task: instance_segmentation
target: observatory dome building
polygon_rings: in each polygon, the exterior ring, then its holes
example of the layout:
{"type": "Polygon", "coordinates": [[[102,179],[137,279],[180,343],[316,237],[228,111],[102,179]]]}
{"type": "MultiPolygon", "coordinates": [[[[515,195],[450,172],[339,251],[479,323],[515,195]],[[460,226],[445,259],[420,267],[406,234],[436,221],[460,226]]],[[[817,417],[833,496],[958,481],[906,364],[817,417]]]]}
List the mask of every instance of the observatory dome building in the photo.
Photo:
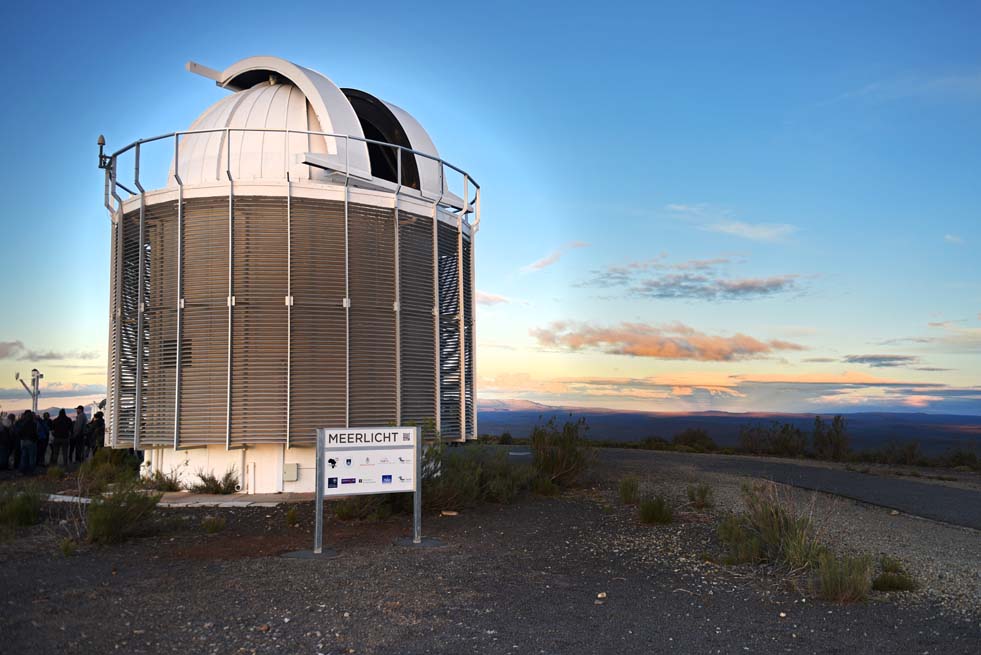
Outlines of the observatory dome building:
{"type": "Polygon", "coordinates": [[[313,491],[316,428],[419,425],[426,436],[462,441],[476,436],[475,399],[473,241],[480,219],[480,188],[465,171],[443,161],[425,129],[406,110],[363,91],[339,87],[318,72],[275,57],[251,57],[219,72],[190,62],[188,68],[229,91],[184,131],[139,140],[108,155],[100,150],[100,166],[106,170],[106,205],[112,220],[112,249],[107,422],[111,446],[144,450],[150,471],[178,472],[185,481],[195,481],[197,472],[236,470],[243,492],[313,491]]]}

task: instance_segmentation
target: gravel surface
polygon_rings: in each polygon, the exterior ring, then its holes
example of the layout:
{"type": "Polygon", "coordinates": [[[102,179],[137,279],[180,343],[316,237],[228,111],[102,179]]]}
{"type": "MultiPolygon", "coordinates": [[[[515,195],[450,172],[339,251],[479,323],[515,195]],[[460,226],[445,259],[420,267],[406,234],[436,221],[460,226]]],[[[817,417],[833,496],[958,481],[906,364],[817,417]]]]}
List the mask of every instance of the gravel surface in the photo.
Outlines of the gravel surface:
{"type": "MultiPolygon", "coordinates": [[[[783,494],[803,510],[811,513],[825,542],[839,551],[877,556],[886,555],[899,559],[922,586],[915,594],[893,594],[893,601],[906,604],[930,600],[946,611],[971,616],[981,615],[981,531],[924,519],[829,494],[784,486],[783,494]]],[[[724,468],[707,465],[700,455],[644,452],[640,458],[632,451],[605,449],[601,456],[604,475],[610,478],[627,473],[638,474],[649,493],[663,493],[679,505],[686,504],[686,485],[697,482],[709,482],[715,491],[716,502],[715,515],[743,510],[741,487],[747,482],[746,474],[717,473],[711,470],[732,470],[743,458],[728,458],[734,461],[724,468]]],[[[889,483],[893,480],[874,476],[872,482],[889,483]]]]}
{"type": "MultiPolygon", "coordinates": [[[[410,533],[410,517],[401,516],[379,523],[339,523],[329,519],[327,543],[341,554],[334,560],[288,560],[277,554],[310,546],[312,518],[311,505],[299,505],[299,527],[286,526],[285,507],[208,510],[160,509],[161,533],[112,547],[86,547],[70,558],[56,555],[56,537],[40,525],[0,548],[0,636],[0,653],[463,653],[782,652],[805,653],[864,652],[977,653],[981,648],[979,617],[956,615],[928,597],[902,605],[881,596],[867,603],[845,606],[817,602],[765,575],[705,563],[698,554],[714,546],[713,516],[683,511],[673,526],[640,526],[632,508],[612,505],[618,467],[593,487],[552,499],[530,498],[511,506],[489,505],[451,517],[426,516],[425,532],[446,542],[445,548],[417,550],[393,545],[394,538],[410,533]],[[225,531],[206,536],[199,524],[206,515],[227,518],[225,531]]],[[[665,477],[644,481],[650,488],[670,481],[665,477]]]]}
{"type": "Polygon", "coordinates": [[[922,481],[906,478],[864,474],[839,467],[818,465],[776,459],[706,454],[689,454],[658,451],[611,449],[601,449],[601,458],[607,461],[620,463],[661,461],[693,467],[706,472],[722,473],[766,479],[806,489],[826,492],[950,524],[981,530],[981,489],[922,481]]]}

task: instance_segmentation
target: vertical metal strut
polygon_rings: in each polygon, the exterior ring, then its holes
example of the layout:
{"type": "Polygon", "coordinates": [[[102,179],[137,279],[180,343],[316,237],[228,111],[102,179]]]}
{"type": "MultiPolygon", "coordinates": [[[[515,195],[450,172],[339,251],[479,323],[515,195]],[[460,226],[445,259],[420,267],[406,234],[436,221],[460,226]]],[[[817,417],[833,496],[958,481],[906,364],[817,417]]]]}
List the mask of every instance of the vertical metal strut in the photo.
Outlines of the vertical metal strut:
{"type": "Polygon", "coordinates": [[[179,135],[175,135],[174,177],[178,187],[177,226],[177,293],[175,386],[173,442],[175,451],[179,446],[181,382],[181,356],[183,305],[183,203],[183,183],[179,173],[179,135]]]}
{"type": "Polygon", "coordinates": [[[231,392],[232,384],[232,328],[234,299],[233,276],[233,262],[234,258],[233,243],[233,210],[234,194],[233,190],[234,184],[230,170],[230,157],[231,151],[229,130],[225,130],[227,151],[226,160],[226,175],[229,181],[228,224],[228,290],[227,305],[228,311],[227,318],[227,368],[226,391],[226,449],[230,449],[231,392]]]}
{"type": "Polygon", "coordinates": [[[460,371],[460,415],[461,419],[460,434],[462,440],[466,441],[466,362],[465,302],[463,263],[463,220],[466,214],[467,199],[468,195],[467,177],[464,175],[464,186],[463,190],[464,208],[457,216],[457,220],[458,294],[458,315],[460,371]]]}
{"type": "Polygon", "coordinates": [[[394,201],[394,300],[395,336],[395,376],[396,410],[395,425],[401,426],[401,384],[402,380],[401,361],[400,301],[400,249],[399,200],[402,184],[402,148],[397,146],[396,153],[398,158],[397,165],[397,184],[394,201]]]}
{"type": "MultiPolygon", "coordinates": [[[[345,296],[343,300],[343,306],[345,310],[345,427],[350,427],[350,368],[351,364],[350,357],[350,308],[351,304],[350,293],[350,269],[349,246],[349,185],[350,179],[349,164],[346,160],[345,169],[346,176],[344,190],[344,250],[345,272],[345,296]]],[[[345,156],[347,161],[349,149],[349,137],[345,144],[345,156]]]]}
{"type": "Polygon", "coordinates": [[[139,227],[138,276],[137,333],[136,370],[136,379],[133,444],[134,450],[140,450],[140,435],[142,404],[143,334],[145,303],[146,299],[144,291],[145,275],[144,271],[145,263],[145,191],[142,186],[139,177],[140,153],[140,146],[138,142],[135,148],[135,184],[140,193],[139,227]]]}
{"type": "MultiPolygon", "coordinates": [[[[291,448],[291,436],[290,432],[291,418],[291,371],[292,355],[291,348],[292,326],[292,310],[293,300],[291,284],[292,263],[291,216],[291,181],[289,169],[286,170],[287,191],[287,294],[285,303],[287,311],[287,351],[286,374],[286,414],[285,418],[286,436],[286,449],[291,448]]],[[[287,144],[289,136],[287,131],[287,144]]]]}

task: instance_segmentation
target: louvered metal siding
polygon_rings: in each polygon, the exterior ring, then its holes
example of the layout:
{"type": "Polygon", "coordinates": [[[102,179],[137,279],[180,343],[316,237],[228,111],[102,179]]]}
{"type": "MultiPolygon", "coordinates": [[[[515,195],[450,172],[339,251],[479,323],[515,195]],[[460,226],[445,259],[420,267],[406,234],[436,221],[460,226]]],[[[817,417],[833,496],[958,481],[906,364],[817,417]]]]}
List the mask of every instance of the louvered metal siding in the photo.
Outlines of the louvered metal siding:
{"type": "Polygon", "coordinates": [[[401,211],[399,216],[400,351],[401,425],[420,425],[426,438],[434,435],[436,411],[435,389],[437,383],[435,357],[433,262],[432,218],[401,211]]]}
{"type": "Polygon", "coordinates": [[[474,330],[472,274],[471,267],[471,249],[470,238],[464,234],[462,238],[462,253],[464,301],[463,315],[464,331],[464,364],[465,422],[465,435],[474,435],[474,356],[473,334],[474,330]]]}
{"type": "Polygon", "coordinates": [[[140,443],[146,445],[172,444],[173,439],[177,329],[177,240],[176,203],[170,202],[147,206],[145,213],[144,240],[145,253],[144,280],[143,359],[140,367],[142,382],[140,402],[140,443]]]}
{"type": "Polygon", "coordinates": [[[457,438],[461,435],[460,384],[460,349],[461,343],[459,331],[459,280],[458,233],[456,228],[440,222],[437,229],[438,241],[438,256],[440,387],[440,410],[442,435],[446,438],[457,438]]]}
{"type": "Polygon", "coordinates": [[[289,323],[286,304],[288,248],[287,227],[287,202],[285,198],[263,197],[242,197],[234,201],[233,240],[233,292],[235,300],[232,312],[232,360],[230,430],[230,444],[235,445],[250,443],[286,443],[287,372],[289,323]]]}
{"type": "Polygon", "coordinates": [[[395,280],[395,231],[394,210],[350,204],[349,211],[350,323],[350,425],[367,427],[393,425],[397,422],[395,280]]]}
{"type": "Polygon", "coordinates": [[[119,316],[120,307],[119,300],[121,290],[117,284],[121,276],[119,272],[122,260],[119,243],[121,234],[120,227],[122,220],[121,215],[118,222],[114,220],[112,227],[110,279],[110,329],[108,345],[107,399],[106,444],[116,445],[119,432],[113,419],[116,415],[119,398],[118,390],[116,386],[116,369],[118,365],[116,353],[119,340],[120,321],[119,316]]]}
{"type": "Polygon", "coordinates": [[[309,199],[294,199],[291,204],[291,283],[294,304],[291,313],[290,410],[290,445],[315,444],[317,427],[346,426],[346,311],[343,306],[345,295],[345,223],[343,202],[309,199]]]}
{"type": "MultiPolygon", "coordinates": [[[[437,303],[434,297],[433,218],[401,211],[397,228],[394,210],[349,203],[346,235],[343,201],[248,196],[233,198],[231,368],[229,372],[229,197],[185,199],[180,227],[176,201],[146,206],[143,230],[143,354],[137,367],[140,242],[140,210],[127,212],[114,230],[112,279],[109,392],[110,426],[118,419],[117,446],[131,448],[136,431],[137,369],[141,371],[139,432],[141,445],[174,444],[177,406],[179,415],[178,445],[226,444],[226,429],[230,444],[273,443],[313,444],[318,426],[386,426],[398,421],[429,427],[435,422],[437,385],[443,436],[460,439],[461,360],[458,231],[453,225],[437,224],[437,303]],[[396,228],[398,233],[399,315],[396,311],[396,228]],[[439,345],[434,332],[433,305],[438,305],[439,345]],[[351,301],[350,310],[343,308],[347,276],[351,301]],[[181,328],[178,380],[178,311],[181,328]]],[[[473,428],[472,326],[465,336],[467,427],[473,428]]],[[[473,326],[468,243],[465,249],[463,322],[473,326]]]]}
{"type": "Polygon", "coordinates": [[[185,200],[182,234],[183,262],[182,274],[184,306],[182,317],[179,445],[186,446],[209,444],[225,444],[226,437],[228,329],[228,305],[229,214],[228,197],[185,200]]]}

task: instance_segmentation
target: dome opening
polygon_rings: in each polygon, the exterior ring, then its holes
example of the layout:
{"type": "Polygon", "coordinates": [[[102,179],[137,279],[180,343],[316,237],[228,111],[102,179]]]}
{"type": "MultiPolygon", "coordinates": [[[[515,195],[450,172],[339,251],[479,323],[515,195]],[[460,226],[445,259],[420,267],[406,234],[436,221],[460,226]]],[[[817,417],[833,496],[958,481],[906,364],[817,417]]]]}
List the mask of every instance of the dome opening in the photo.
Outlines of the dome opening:
{"type": "MultiPolygon", "coordinates": [[[[384,103],[368,93],[353,89],[341,89],[354,109],[366,138],[398,145],[412,149],[412,145],[398,119],[384,103]]],[[[398,150],[370,142],[368,148],[372,176],[396,183],[398,178],[398,150]]],[[[402,185],[415,189],[420,189],[420,179],[415,156],[402,156],[402,185]]]]}

